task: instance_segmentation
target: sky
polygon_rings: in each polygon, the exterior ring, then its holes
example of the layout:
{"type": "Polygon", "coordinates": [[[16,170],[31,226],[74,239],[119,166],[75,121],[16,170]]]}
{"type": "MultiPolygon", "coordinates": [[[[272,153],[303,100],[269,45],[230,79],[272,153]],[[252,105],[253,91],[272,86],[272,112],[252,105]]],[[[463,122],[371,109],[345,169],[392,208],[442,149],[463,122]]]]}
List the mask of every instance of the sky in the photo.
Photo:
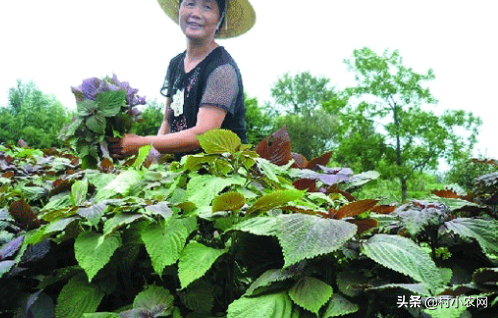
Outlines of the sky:
{"type": "MultiPolygon", "coordinates": [[[[340,89],[354,85],[354,75],[348,72],[343,60],[351,57],[354,49],[369,47],[380,54],[386,49],[399,50],[405,65],[420,73],[425,73],[432,67],[436,78],[427,84],[433,95],[440,101],[433,110],[456,109],[471,111],[483,120],[476,151],[488,157],[498,159],[497,126],[498,105],[496,94],[498,83],[498,56],[496,52],[496,34],[498,27],[494,0],[431,0],[405,1],[395,0],[316,0],[308,1],[286,0],[251,0],[257,16],[256,24],[249,32],[236,38],[217,41],[233,56],[241,71],[245,91],[249,97],[257,97],[260,102],[271,101],[270,88],[285,72],[294,73],[308,71],[317,76],[324,76],[330,79],[330,83],[340,89]]],[[[170,59],[186,49],[186,40],[179,27],[171,21],[161,9],[156,0],[17,0],[0,2],[0,105],[6,105],[8,89],[16,85],[16,80],[33,80],[39,89],[48,94],[52,94],[67,107],[74,108],[76,103],[69,87],[80,85],[85,78],[116,74],[121,81],[126,80],[148,99],[165,100],[159,93],[170,59]]]]}

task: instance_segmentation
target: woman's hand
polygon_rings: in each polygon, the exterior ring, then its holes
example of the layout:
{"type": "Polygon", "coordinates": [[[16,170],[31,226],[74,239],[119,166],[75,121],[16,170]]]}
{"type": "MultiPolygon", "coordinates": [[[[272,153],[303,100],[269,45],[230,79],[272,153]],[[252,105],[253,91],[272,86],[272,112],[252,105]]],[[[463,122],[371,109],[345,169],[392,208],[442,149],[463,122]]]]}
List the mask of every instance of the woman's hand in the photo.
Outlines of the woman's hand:
{"type": "Polygon", "coordinates": [[[125,134],[124,138],[120,139],[120,138],[107,137],[109,151],[112,158],[122,158],[130,156],[138,153],[139,148],[144,145],[142,141],[143,137],[137,135],[129,134],[125,134]]]}

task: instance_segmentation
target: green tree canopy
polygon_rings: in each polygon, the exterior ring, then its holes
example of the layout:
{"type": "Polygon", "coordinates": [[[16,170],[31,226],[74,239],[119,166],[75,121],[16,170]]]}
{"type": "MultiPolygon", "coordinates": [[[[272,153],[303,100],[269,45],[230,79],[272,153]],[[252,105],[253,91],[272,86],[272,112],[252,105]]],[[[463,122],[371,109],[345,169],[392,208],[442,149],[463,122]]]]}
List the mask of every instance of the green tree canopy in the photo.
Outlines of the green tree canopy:
{"type": "Polygon", "coordinates": [[[271,95],[275,100],[277,106],[275,110],[278,114],[301,114],[308,113],[320,107],[322,101],[330,99],[334,94],[334,89],[329,87],[330,79],[320,76],[314,76],[309,71],[298,73],[293,76],[288,73],[286,73],[275,82],[271,89],[271,95]]]}
{"type": "Polygon", "coordinates": [[[327,78],[313,75],[309,72],[302,72],[292,76],[288,73],[285,74],[276,81],[271,89],[271,94],[274,99],[276,104],[271,113],[276,117],[274,121],[274,129],[278,129],[285,124],[292,143],[292,151],[299,153],[310,159],[327,151],[333,147],[338,124],[334,114],[323,111],[321,107],[322,102],[334,98],[338,95],[334,87],[329,87],[330,80],[327,78]]]}
{"type": "Polygon", "coordinates": [[[31,81],[25,83],[18,79],[16,87],[10,88],[8,98],[9,103],[4,107],[0,108],[0,143],[14,143],[21,139],[25,140],[31,147],[38,148],[45,148],[53,146],[61,146],[61,141],[57,138],[60,132],[65,123],[69,121],[68,111],[63,106],[55,97],[45,94],[31,81]]]}
{"type": "Polygon", "coordinates": [[[245,117],[247,138],[249,144],[257,145],[258,143],[268,135],[273,127],[272,119],[268,113],[268,108],[271,108],[266,104],[266,109],[260,106],[256,97],[249,97],[246,95],[244,95],[245,101],[246,110],[245,117]]]}
{"type": "MultiPolygon", "coordinates": [[[[376,167],[384,177],[400,179],[402,200],[406,200],[407,182],[415,172],[430,168],[436,169],[440,158],[451,160],[472,149],[476,140],[477,130],[481,122],[479,118],[461,110],[444,110],[439,116],[432,110],[425,110],[429,107],[435,108],[437,101],[423,84],[435,78],[432,69],[421,75],[403,64],[402,58],[397,50],[391,52],[386,49],[381,56],[367,47],[353,51],[353,58],[344,61],[355,76],[357,86],[348,90],[350,98],[345,103],[334,99],[324,104],[324,109],[334,110],[341,119],[342,141],[347,140],[350,132],[360,133],[355,137],[370,135],[374,140],[363,140],[367,144],[384,148],[381,152],[377,151],[376,155],[382,155],[377,161],[376,167]],[[354,120],[346,120],[352,116],[354,120]],[[465,131],[466,137],[460,133],[465,131]]],[[[353,144],[348,148],[353,149],[355,142],[349,139],[353,144]]]]}

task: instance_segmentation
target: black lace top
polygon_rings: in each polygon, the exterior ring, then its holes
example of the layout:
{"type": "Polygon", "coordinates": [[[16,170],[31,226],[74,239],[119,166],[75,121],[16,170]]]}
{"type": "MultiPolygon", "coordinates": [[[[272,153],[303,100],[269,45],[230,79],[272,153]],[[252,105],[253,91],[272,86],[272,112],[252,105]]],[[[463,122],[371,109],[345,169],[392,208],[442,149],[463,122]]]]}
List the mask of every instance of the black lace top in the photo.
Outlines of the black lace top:
{"type": "Polygon", "coordinates": [[[168,112],[168,116],[171,132],[177,132],[196,125],[198,111],[200,106],[213,106],[222,108],[227,112],[221,128],[228,129],[236,133],[241,139],[243,143],[247,143],[244,117],[245,111],[243,88],[240,72],[234,60],[223,47],[219,46],[212,51],[208,56],[189,72],[185,74],[184,63],[186,51],[171,59],[163,85],[160,91],[162,95],[172,98],[168,112]]]}

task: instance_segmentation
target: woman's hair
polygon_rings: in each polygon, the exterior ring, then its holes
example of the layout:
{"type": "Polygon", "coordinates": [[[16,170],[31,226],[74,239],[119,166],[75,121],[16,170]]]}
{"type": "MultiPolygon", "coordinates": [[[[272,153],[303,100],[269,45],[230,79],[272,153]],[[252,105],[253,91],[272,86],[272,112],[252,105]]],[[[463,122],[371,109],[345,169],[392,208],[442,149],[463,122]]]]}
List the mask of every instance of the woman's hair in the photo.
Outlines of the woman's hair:
{"type": "MultiPolygon", "coordinates": [[[[226,0],[216,0],[217,3],[219,8],[219,12],[221,20],[220,22],[220,26],[222,26],[225,20],[226,2],[226,0]]],[[[184,0],[179,0],[179,7],[180,7],[183,1],[184,0]]]]}

